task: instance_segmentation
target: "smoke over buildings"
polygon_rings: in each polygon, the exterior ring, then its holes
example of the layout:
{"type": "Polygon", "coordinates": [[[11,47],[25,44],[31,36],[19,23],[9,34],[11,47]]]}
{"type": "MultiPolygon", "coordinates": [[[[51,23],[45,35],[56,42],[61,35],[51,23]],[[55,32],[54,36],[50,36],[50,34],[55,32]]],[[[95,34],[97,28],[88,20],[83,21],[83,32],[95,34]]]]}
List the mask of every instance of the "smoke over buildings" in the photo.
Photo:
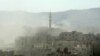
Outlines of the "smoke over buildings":
{"type": "MultiPolygon", "coordinates": [[[[8,11],[1,11],[0,14],[0,39],[4,41],[4,43],[14,43],[14,41],[17,37],[27,34],[28,31],[36,32],[36,28],[43,27],[48,27],[48,17],[49,13],[48,12],[34,13],[27,12],[21,11],[15,11],[17,12],[13,11],[14,12],[8,11]]],[[[72,31],[74,30],[86,33],[92,32],[93,33],[100,33],[99,27],[100,28],[99,24],[100,20],[99,21],[100,15],[99,17],[100,12],[100,8],[93,8],[93,9],[77,10],[72,10],[60,12],[52,12],[52,26],[55,28],[62,29],[66,31],[72,31]]]]}

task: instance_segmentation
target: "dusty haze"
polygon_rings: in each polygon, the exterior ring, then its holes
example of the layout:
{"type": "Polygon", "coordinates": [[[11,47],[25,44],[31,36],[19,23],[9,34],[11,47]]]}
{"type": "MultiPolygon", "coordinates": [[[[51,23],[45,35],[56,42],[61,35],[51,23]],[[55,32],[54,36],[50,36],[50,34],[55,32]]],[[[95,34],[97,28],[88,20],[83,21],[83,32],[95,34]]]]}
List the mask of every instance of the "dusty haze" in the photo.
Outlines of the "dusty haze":
{"type": "MultiPolygon", "coordinates": [[[[42,26],[48,27],[48,19],[49,13],[47,12],[34,13],[21,11],[0,11],[0,45],[1,47],[5,47],[9,45],[10,44],[14,43],[14,40],[20,36],[27,34],[27,32],[33,30],[31,31],[35,32],[35,29],[38,27],[44,27],[42,26]],[[28,30],[29,29],[31,30],[28,30]]],[[[100,8],[91,8],[93,9],[77,10],[72,10],[60,12],[52,12],[53,27],[58,28],[59,28],[63,29],[67,31],[71,31],[75,30],[86,33],[90,32],[95,33],[100,33],[100,29],[99,31],[100,26],[99,25],[100,21],[99,17],[100,19],[100,8]]]]}

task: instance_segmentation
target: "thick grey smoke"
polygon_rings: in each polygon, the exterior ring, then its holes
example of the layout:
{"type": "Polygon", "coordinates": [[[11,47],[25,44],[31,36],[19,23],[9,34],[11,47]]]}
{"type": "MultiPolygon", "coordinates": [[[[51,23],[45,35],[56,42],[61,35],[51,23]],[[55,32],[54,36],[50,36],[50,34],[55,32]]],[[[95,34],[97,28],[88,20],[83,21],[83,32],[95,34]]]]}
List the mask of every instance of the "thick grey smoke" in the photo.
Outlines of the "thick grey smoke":
{"type": "MultiPolygon", "coordinates": [[[[27,35],[27,33],[30,33],[26,31],[31,31],[31,30],[26,30],[28,26],[29,28],[29,29],[31,28],[33,33],[34,31],[35,33],[35,29],[42,26],[44,27],[48,27],[48,18],[49,14],[48,12],[34,13],[25,12],[21,11],[11,12],[5,11],[1,11],[0,14],[0,40],[4,42],[2,43],[14,43],[14,40],[18,37],[23,35],[27,35]]],[[[100,19],[100,8],[94,8],[96,9],[81,10],[72,10],[61,12],[54,12],[52,13],[52,17],[53,23],[52,23],[54,28],[59,28],[63,29],[67,31],[71,31],[75,30],[87,33],[87,32],[100,33],[100,29],[99,31],[100,26],[99,25],[100,21],[99,17],[100,19]]]]}

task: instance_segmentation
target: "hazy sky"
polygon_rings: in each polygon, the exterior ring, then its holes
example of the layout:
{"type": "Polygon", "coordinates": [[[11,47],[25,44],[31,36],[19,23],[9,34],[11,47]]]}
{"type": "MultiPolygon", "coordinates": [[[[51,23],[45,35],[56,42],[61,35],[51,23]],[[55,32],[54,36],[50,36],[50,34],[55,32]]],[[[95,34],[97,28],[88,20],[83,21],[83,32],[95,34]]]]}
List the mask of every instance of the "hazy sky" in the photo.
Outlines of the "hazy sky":
{"type": "Polygon", "coordinates": [[[35,12],[50,11],[50,9],[53,11],[60,11],[72,9],[85,9],[89,8],[100,7],[100,0],[0,0],[0,10],[7,10],[11,11],[14,10],[12,11],[19,10],[24,11],[35,12]]]}

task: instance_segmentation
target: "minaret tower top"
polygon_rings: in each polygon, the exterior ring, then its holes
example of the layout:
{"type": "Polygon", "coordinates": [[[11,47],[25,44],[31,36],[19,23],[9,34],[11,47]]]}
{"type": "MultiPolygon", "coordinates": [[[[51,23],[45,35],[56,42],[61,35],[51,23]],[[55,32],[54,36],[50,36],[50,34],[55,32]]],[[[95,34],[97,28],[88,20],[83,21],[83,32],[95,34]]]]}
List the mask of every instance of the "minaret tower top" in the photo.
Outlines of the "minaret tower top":
{"type": "Polygon", "coordinates": [[[49,13],[49,27],[51,30],[52,26],[52,18],[51,20],[52,16],[50,11],[49,13]]]}

